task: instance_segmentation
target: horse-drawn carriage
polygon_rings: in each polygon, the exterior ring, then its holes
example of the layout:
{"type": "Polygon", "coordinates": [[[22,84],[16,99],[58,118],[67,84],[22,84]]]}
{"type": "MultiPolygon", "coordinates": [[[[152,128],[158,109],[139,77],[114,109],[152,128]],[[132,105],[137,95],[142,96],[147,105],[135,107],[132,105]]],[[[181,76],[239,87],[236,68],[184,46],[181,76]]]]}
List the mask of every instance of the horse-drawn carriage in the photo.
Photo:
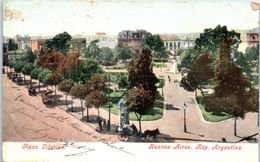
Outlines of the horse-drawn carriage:
{"type": "Polygon", "coordinates": [[[52,95],[53,91],[48,89],[49,90],[47,90],[41,95],[42,99],[42,102],[45,104],[53,104],[55,101],[53,96],[52,95]]]}

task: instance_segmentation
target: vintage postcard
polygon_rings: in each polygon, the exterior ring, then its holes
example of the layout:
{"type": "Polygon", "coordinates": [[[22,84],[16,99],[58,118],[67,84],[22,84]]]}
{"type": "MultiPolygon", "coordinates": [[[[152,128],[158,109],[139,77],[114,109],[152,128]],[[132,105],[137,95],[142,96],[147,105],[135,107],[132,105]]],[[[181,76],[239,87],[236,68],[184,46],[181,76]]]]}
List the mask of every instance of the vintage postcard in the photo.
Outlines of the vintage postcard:
{"type": "Polygon", "coordinates": [[[1,4],[3,17],[2,56],[2,161],[8,162],[55,161],[89,161],[93,162],[106,161],[112,162],[129,161],[144,161],[156,162],[160,161],[211,162],[247,161],[258,162],[259,119],[259,2],[251,0],[3,0],[1,4]]]}

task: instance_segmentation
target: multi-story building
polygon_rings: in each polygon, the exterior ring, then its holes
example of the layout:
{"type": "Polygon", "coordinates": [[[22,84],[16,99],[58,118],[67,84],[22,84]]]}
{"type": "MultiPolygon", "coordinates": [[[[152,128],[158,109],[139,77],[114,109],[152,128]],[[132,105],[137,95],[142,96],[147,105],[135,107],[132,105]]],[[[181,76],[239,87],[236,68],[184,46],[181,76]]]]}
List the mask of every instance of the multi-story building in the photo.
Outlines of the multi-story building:
{"type": "Polygon", "coordinates": [[[178,50],[180,49],[184,49],[192,47],[196,46],[195,45],[195,41],[194,39],[190,39],[186,37],[187,38],[182,39],[177,36],[178,35],[170,34],[161,34],[160,37],[162,40],[166,49],[170,51],[173,55],[177,55],[178,50]]]}
{"type": "Polygon", "coordinates": [[[29,46],[31,48],[32,52],[39,52],[43,47],[46,40],[46,39],[41,38],[37,37],[33,37],[35,38],[31,38],[29,46]]]}
{"type": "Polygon", "coordinates": [[[23,37],[19,35],[17,35],[16,38],[16,40],[18,48],[19,51],[23,51],[28,50],[28,49],[30,46],[30,36],[25,36],[23,37]]]}
{"type": "Polygon", "coordinates": [[[86,47],[86,39],[84,38],[72,38],[70,44],[71,42],[70,51],[70,52],[74,52],[75,51],[79,52],[85,49],[86,47]]]}
{"type": "Polygon", "coordinates": [[[151,34],[150,33],[144,30],[137,30],[135,31],[125,30],[120,32],[119,31],[118,40],[118,45],[122,45],[127,47],[134,51],[135,52],[139,51],[141,47],[142,40],[147,34],[151,34]]]}

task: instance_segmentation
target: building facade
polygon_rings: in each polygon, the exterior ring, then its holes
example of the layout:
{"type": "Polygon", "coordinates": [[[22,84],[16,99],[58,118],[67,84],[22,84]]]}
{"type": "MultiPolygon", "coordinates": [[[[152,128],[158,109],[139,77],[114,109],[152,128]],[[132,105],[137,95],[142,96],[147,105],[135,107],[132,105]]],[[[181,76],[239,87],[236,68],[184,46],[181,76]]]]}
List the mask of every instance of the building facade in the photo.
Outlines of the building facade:
{"type": "Polygon", "coordinates": [[[259,43],[259,33],[247,33],[247,42],[249,46],[257,46],[259,43]]]}
{"type": "Polygon", "coordinates": [[[141,48],[142,40],[147,34],[151,34],[150,33],[144,30],[137,30],[135,31],[125,30],[120,32],[119,31],[118,40],[118,45],[122,45],[127,47],[133,51],[136,52],[140,50],[141,48]]]}
{"type": "Polygon", "coordinates": [[[84,38],[72,38],[70,44],[71,42],[70,51],[71,52],[79,52],[85,49],[86,47],[86,39],[84,38]]]}
{"type": "Polygon", "coordinates": [[[46,40],[47,39],[39,38],[32,38],[30,41],[29,47],[31,48],[32,52],[39,52],[43,47],[46,40]]]}
{"type": "Polygon", "coordinates": [[[27,51],[30,46],[30,36],[25,36],[23,37],[19,35],[17,35],[16,38],[16,40],[19,52],[20,51],[27,51]]]}
{"type": "Polygon", "coordinates": [[[185,49],[190,48],[195,46],[195,40],[193,39],[184,38],[184,39],[179,38],[177,35],[171,34],[161,34],[160,37],[162,40],[164,44],[165,48],[171,52],[171,54],[176,55],[177,55],[178,50],[181,49],[185,49]]]}

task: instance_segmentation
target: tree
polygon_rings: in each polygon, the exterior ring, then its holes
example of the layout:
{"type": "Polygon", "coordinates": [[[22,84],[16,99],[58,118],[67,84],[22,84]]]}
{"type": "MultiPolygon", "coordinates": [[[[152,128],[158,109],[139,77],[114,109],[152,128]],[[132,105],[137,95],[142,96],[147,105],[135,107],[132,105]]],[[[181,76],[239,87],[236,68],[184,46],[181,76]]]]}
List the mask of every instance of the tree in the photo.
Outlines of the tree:
{"type": "Polygon", "coordinates": [[[15,72],[20,73],[21,73],[23,68],[25,64],[25,63],[21,61],[16,61],[18,62],[15,62],[14,68],[15,72]]]}
{"type": "Polygon", "coordinates": [[[77,52],[73,52],[66,56],[66,61],[62,63],[64,63],[64,67],[63,65],[60,65],[60,67],[58,67],[57,71],[58,71],[62,74],[70,73],[71,72],[79,67],[80,63],[79,58],[80,54],[77,52]],[[65,68],[62,68],[63,67],[65,68]]]}
{"type": "Polygon", "coordinates": [[[35,68],[31,71],[30,75],[32,79],[38,79],[39,74],[41,70],[39,69],[41,68],[35,68]]]}
{"type": "Polygon", "coordinates": [[[145,89],[143,90],[148,90],[152,92],[153,96],[155,96],[157,89],[156,84],[158,81],[157,77],[155,75],[152,70],[152,57],[149,50],[143,49],[140,54],[136,55],[134,59],[130,61],[128,68],[128,80],[130,84],[130,88],[137,87],[141,87],[145,89]]]}
{"type": "Polygon", "coordinates": [[[129,84],[127,76],[123,75],[121,75],[118,79],[118,83],[117,81],[118,86],[120,89],[123,88],[127,88],[129,84]]]}
{"type": "Polygon", "coordinates": [[[60,72],[63,72],[65,68],[64,65],[65,67],[66,62],[66,58],[62,53],[50,51],[45,50],[42,54],[39,54],[39,56],[36,62],[36,64],[38,67],[45,68],[50,70],[54,73],[55,72],[59,69],[60,72]]]}
{"type": "Polygon", "coordinates": [[[246,75],[250,78],[252,77],[252,67],[249,62],[249,61],[246,57],[244,53],[240,52],[236,52],[234,55],[235,59],[234,58],[234,63],[238,65],[246,75]]]}
{"type": "Polygon", "coordinates": [[[67,55],[70,47],[71,35],[66,32],[61,33],[56,35],[51,39],[46,40],[45,44],[44,45],[45,48],[51,50],[52,52],[52,50],[57,52],[61,52],[62,54],[67,55]]]}
{"type": "Polygon", "coordinates": [[[153,108],[154,102],[154,97],[151,92],[151,91],[144,90],[144,88],[134,88],[129,90],[128,90],[125,97],[126,99],[127,110],[130,112],[134,112],[139,122],[139,132],[142,132],[141,125],[141,120],[142,116],[148,113],[153,108]]]}
{"type": "Polygon", "coordinates": [[[99,107],[107,103],[108,99],[107,101],[107,96],[100,91],[96,90],[94,91],[92,91],[88,94],[90,95],[87,95],[85,99],[87,106],[92,105],[96,108],[97,108],[98,112],[98,120],[100,123],[101,119],[100,121],[100,116],[99,107]]]}
{"type": "Polygon", "coordinates": [[[85,83],[85,86],[89,88],[88,89],[91,91],[95,91],[96,90],[101,91],[105,88],[105,84],[106,80],[105,76],[101,74],[93,74],[93,77],[92,75],[89,81],[88,79],[85,83]]]}
{"type": "MultiPolygon", "coordinates": [[[[76,97],[74,98],[79,98],[81,103],[82,111],[82,116],[84,116],[84,112],[83,101],[88,94],[89,93],[89,89],[85,86],[81,84],[77,84],[75,85],[71,88],[69,93],[71,94],[69,95],[76,97]]],[[[72,110],[73,112],[73,108],[72,106],[72,110]]]]}
{"type": "Polygon", "coordinates": [[[60,91],[64,92],[66,96],[65,101],[66,99],[66,107],[68,105],[67,98],[68,95],[71,89],[74,85],[74,82],[70,80],[63,80],[63,81],[59,83],[58,88],[60,91]]]}
{"type": "Polygon", "coordinates": [[[101,56],[101,50],[98,46],[97,43],[100,41],[98,40],[94,40],[93,42],[92,40],[86,49],[84,53],[84,57],[87,58],[93,59],[97,61],[100,61],[102,57],[101,56]]]}
{"type": "MultiPolygon", "coordinates": [[[[39,79],[39,75],[42,70],[41,68],[35,68],[31,71],[30,75],[32,79],[39,79]]],[[[40,80],[38,80],[38,89],[40,92],[40,80]]]]}
{"type": "Polygon", "coordinates": [[[149,49],[151,52],[153,57],[160,59],[166,59],[168,58],[168,54],[165,49],[164,44],[159,35],[157,35],[147,34],[144,38],[142,42],[142,47],[145,49],[149,49]]]}
{"type": "Polygon", "coordinates": [[[49,78],[51,77],[52,73],[53,72],[48,69],[42,69],[40,73],[39,74],[39,78],[38,76],[39,81],[47,85],[47,89],[48,88],[49,82],[49,78]]]}
{"type": "Polygon", "coordinates": [[[15,41],[12,39],[8,39],[8,50],[11,51],[19,49],[18,48],[17,42],[16,44],[15,41]]]}
{"type": "Polygon", "coordinates": [[[117,45],[119,46],[116,46],[115,50],[115,54],[114,59],[117,60],[123,60],[124,63],[127,64],[126,60],[127,62],[127,60],[132,58],[133,54],[129,48],[125,46],[117,45]]]}
{"type": "Polygon", "coordinates": [[[194,48],[189,48],[184,50],[182,50],[184,51],[180,53],[180,58],[181,62],[182,63],[178,64],[178,69],[181,70],[183,68],[190,69],[191,67],[191,66],[199,56],[198,50],[197,52],[194,48]]]}
{"type": "Polygon", "coordinates": [[[105,66],[109,66],[109,65],[113,64],[114,55],[111,49],[107,47],[104,47],[100,49],[100,51],[101,59],[103,63],[105,66]]]}
{"type": "MultiPolygon", "coordinates": [[[[34,66],[32,63],[28,63],[26,64],[25,64],[22,70],[22,72],[24,76],[24,82],[25,80],[25,75],[30,75],[31,73],[32,70],[33,72],[34,66]]],[[[30,84],[32,82],[32,78],[30,76],[30,84]]]]}
{"type": "Polygon", "coordinates": [[[188,90],[194,90],[198,89],[200,90],[203,97],[205,97],[203,92],[202,89],[202,83],[206,82],[214,77],[214,74],[211,68],[211,59],[209,54],[208,53],[200,56],[194,63],[191,67],[190,71],[188,72],[187,76],[183,77],[181,81],[181,86],[188,90]]]}
{"type": "Polygon", "coordinates": [[[103,73],[102,69],[99,66],[97,62],[93,60],[88,59],[80,63],[79,67],[75,69],[70,72],[66,73],[64,77],[67,79],[70,79],[77,83],[85,83],[85,81],[90,79],[92,75],[96,74],[97,73],[103,73]]]}
{"type": "Polygon", "coordinates": [[[145,49],[143,49],[139,55],[136,55],[134,59],[130,61],[128,68],[128,79],[130,84],[130,88],[132,88],[127,91],[125,98],[126,98],[126,103],[128,111],[133,112],[134,112],[139,122],[139,130],[141,133],[141,120],[142,116],[146,114],[153,108],[154,102],[156,98],[157,90],[156,84],[158,81],[157,77],[155,75],[152,71],[152,57],[149,50],[145,49]]]}
{"type": "Polygon", "coordinates": [[[251,80],[252,78],[252,73],[255,72],[259,73],[259,45],[257,46],[253,46],[247,47],[244,54],[241,52],[236,52],[235,55],[235,63],[241,67],[243,71],[243,73],[244,71],[251,80]]]}
{"type": "MultiPolygon", "coordinates": [[[[226,39],[221,42],[220,47],[220,53],[219,58],[217,62],[217,66],[215,76],[217,83],[218,83],[214,90],[214,93],[206,98],[206,106],[205,111],[221,112],[225,112],[234,116],[235,117],[234,124],[234,135],[237,136],[236,127],[236,121],[238,117],[243,118],[246,112],[250,111],[254,111],[254,109],[249,109],[247,100],[255,100],[253,94],[255,90],[252,88],[248,78],[244,76],[241,69],[231,61],[231,49],[232,39],[226,39]]],[[[258,104],[253,104],[256,105],[258,104]]]]}
{"type": "MultiPolygon", "coordinates": [[[[94,94],[90,94],[93,92],[97,92],[96,91],[101,93],[102,91],[103,89],[104,91],[106,79],[104,75],[98,74],[94,74],[91,78],[91,79],[86,81],[85,84],[85,86],[88,91],[88,93],[85,99],[85,105],[87,108],[87,121],[89,121],[89,109],[93,103],[91,100],[91,99],[95,93],[94,94]],[[88,96],[89,95],[91,96],[88,96]]],[[[101,103],[102,101],[102,97],[100,101],[101,103]]],[[[100,95],[99,93],[98,95],[100,95]]]]}
{"type": "Polygon", "coordinates": [[[240,33],[238,33],[233,30],[229,31],[226,26],[223,26],[217,25],[214,29],[210,28],[204,30],[204,32],[200,34],[200,37],[195,40],[195,50],[197,50],[201,52],[209,52],[209,53],[212,57],[212,54],[216,54],[217,50],[219,47],[218,45],[225,40],[230,39],[232,39],[231,47],[233,51],[237,51],[240,41],[241,43],[240,37],[240,33]]]}
{"type": "Polygon", "coordinates": [[[48,80],[48,84],[55,87],[55,90],[54,91],[56,96],[56,92],[57,86],[63,79],[61,74],[56,72],[52,73],[52,74],[49,78],[48,80]]]}
{"type": "Polygon", "coordinates": [[[21,60],[26,61],[24,62],[32,63],[32,65],[35,61],[37,57],[37,55],[32,52],[31,48],[29,48],[25,55],[21,60]]]}

